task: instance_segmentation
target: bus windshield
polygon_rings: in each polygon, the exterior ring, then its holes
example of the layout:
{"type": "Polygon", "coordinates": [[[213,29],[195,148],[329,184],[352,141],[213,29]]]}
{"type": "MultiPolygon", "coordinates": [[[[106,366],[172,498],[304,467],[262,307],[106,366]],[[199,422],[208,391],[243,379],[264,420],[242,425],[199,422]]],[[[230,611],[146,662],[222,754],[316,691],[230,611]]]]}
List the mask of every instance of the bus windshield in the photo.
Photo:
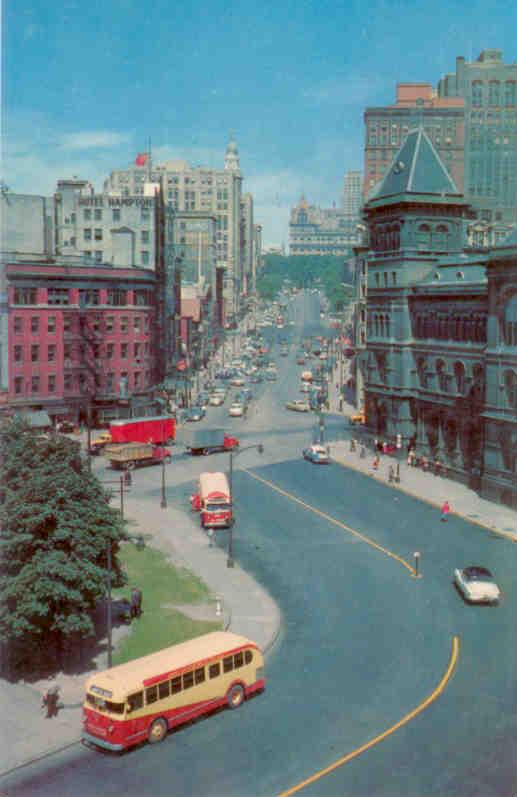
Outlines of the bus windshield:
{"type": "Polygon", "coordinates": [[[88,693],[86,696],[86,700],[92,707],[101,712],[117,714],[123,714],[125,707],[124,703],[116,703],[106,700],[103,698],[88,693]]]}
{"type": "Polygon", "coordinates": [[[211,512],[215,512],[229,509],[230,505],[227,503],[208,503],[206,506],[206,511],[211,512]]]}

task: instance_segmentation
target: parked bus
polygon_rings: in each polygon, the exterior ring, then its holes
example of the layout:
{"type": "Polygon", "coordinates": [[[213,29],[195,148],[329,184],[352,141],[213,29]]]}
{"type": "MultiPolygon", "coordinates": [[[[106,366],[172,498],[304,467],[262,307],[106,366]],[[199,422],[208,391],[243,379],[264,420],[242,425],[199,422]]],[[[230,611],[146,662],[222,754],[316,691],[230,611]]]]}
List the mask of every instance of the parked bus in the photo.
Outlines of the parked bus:
{"type": "Polygon", "coordinates": [[[162,416],[136,417],[129,419],[114,421],[110,424],[109,432],[111,436],[111,443],[125,443],[134,442],[162,444],[175,439],[176,431],[176,420],[172,416],[162,416]]]}
{"type": "Polygon", "coordinates": [[[247,697],[265,689],[265,675],[263,655],[255,643],[244,637],[228,632],[219,631],[204,635],[95,674],[87,681],[85,701],[83,707],[83,742],[112,751],[120,751],[146,740],[153,744],[162,741],[168,730],[225,705],[232,709],[238,708],[247,697]]]}

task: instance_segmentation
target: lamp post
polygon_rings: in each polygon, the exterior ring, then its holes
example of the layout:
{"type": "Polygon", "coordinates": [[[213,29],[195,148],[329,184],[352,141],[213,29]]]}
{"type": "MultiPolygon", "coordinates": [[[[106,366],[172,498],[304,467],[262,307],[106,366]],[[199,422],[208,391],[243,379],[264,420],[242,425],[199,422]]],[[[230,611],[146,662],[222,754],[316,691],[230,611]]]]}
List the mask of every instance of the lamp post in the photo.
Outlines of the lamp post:
{"type": "Polygon", "coordinates": [[[233,527],[234,523],[233,510],[233,458],[248,450],[256,448],[261,455],[264,450],[264,445],[260,443],[258,444],[251,444],[235,452],[232,448],[229,452],[230,458],[229,479],[230,501],[232,511],[232,515],[229,533],[229,537],[227,563],[227,567],[231,569],[234,565],[233,552],[233,527]]]}
{"type": "MultiPolygon", "coordinates": [[[[107,610],[106,614],[107,636],[107,658],[108,668],[112,668],[112,616],[111,593],[112,552],[112,540],[108,538],[107,543],[107,610]]],[[[125,535],[123,540],[133,542],[138,550],[142,550],[145,546],[145,541],[143,536],[139,535],[135,537],[129,535],[125,535]]]]}
{"type": "Polygon", "coordinates": [[[160,505],[162,509],[167,508],[166,490],[165,479],[165,458],[162,458],[161,464],[162,466],[161,490],[161,500],[160,505]]]}

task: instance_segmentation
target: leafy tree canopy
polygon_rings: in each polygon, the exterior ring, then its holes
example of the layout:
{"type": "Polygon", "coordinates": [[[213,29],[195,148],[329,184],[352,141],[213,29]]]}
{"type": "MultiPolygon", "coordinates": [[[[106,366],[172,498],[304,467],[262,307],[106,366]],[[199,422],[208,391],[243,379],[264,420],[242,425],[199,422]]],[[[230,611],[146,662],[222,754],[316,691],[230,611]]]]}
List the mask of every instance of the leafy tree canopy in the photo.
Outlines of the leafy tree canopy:
{"type": "Polygon", "coordinates": [[[0,428],[0,482],[2,486],[2,502],[0,506],[0,642],[37,640],[39,646],[47,642],[59,646],[73,635],[88,636],[93,633],[91,610],[106,591],[108,545],[112,554],[112,582],[120,586],[124,580],[117,558],[119,543],[124,535],[124,525],[118,512],[108,505],[109,495],[88,468],[80,453],[79,443],[58,434],[38,435],[24,421],[7,421],[0,428]]]}
{"type": "Polygon", "coordinates": [[[350,300],[352,291],[352,276],[348,263],[349,257],[333,256],[294,255],[292,256],[269,254],[264,257],[264,265],[257,277],[257,291],[264,299],[273,299],[279,292],[284,281],[289,280],[293,286],[298,288],[311,287],[319,287],[326,295],[333,311],[340,310],[350,300]],[[343,283],[351,288],[344,287],[343,283]]]}

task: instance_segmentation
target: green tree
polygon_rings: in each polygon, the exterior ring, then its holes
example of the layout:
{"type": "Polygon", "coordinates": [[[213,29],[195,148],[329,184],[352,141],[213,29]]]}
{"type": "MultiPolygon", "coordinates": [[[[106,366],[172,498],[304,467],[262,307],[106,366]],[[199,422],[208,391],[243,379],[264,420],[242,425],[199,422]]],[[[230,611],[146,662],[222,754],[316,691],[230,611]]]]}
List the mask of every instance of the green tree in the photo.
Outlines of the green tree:
{"type": "Polygon", "coordinates": [[[55,656],[62,665],[67,647],[94,633],[91,610],[106,593],[108,545],[111,549],[113,585],[123,585],[124,579],[117,557],[119,545],[124,536],[124,525],[118,512],[108,506],[109,495],[81,458],[79,443],[57,434],[39,435],[22,421],[7,421],[0,427],[0,483],[2,487],[2,503],[0,507],[0,640],[7,651],[11,669],[17,667],[21,658],[27,666],[34,667],[55,656]]]}
{"type": "Polygon", "coordinates": [[[349,292],[343,287],[343,283],[351,285],[352,277],[348,265],[348,257],[326,255],[322,256],[298,255],[289,256],[273,254],[265,255],[263,267],[257,276],[257,292],[265,299],[273,299],[278,293],[284,281],[289,280],[293,286],[300,288],[318,286],[326,295],[333,311],[342,310],[344,306],[349,300],[349,292]]]}

